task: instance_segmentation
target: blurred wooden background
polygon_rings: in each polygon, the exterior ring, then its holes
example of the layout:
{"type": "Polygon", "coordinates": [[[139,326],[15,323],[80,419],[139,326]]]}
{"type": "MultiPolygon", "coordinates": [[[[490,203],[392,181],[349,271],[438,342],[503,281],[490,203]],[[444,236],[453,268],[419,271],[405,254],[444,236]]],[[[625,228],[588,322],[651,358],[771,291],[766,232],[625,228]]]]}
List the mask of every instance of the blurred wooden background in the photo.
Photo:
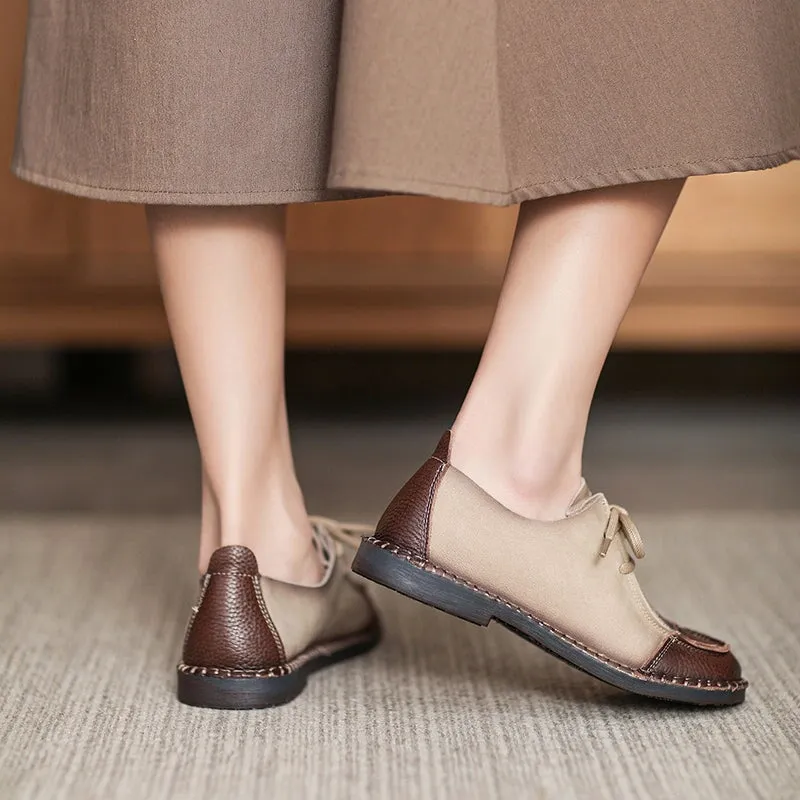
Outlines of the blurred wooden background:
{"type": "MultiPolygon", "coordinates": [[[[289,344],[300,346],[409,347],[479,347],[488,328],[517,211],[417,198],[390,198],[365,201],[293,207],[289,217],[289,344]]],[[[617,344],[632,348],[791,349],[800,347],[800,163],[765,172],[691,179],[653,263],[620,332],[617,344]]],[[[85,201],[24,185],[2,168],[0,172],[0,345],[104,345],[160,343],[168,339],[140,207],[85,201]]],[[[11,159],[24,31],[24,0],[8,0],[0,33],[0,162],[7,165],[11,159]]]]}

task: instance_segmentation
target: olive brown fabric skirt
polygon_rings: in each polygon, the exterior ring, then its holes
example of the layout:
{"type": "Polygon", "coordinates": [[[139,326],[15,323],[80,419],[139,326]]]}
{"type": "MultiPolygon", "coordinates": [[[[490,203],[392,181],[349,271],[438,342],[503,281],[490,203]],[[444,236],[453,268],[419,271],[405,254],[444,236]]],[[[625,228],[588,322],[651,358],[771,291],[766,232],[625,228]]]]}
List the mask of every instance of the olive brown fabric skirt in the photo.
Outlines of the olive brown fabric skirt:
{"type": "Polygon", "coordinates": [[[800,2],[796,0],[661,0],[657,3],[628,0],[283,0],[91,0],[30,0],[29,32],[14,171],[22,178],[77,194],[122,201],[198,204],[284,203],[354,195],[353,191],[414,193],[501,204],[616,184],[771,167],[800,156],[800,2]]]}

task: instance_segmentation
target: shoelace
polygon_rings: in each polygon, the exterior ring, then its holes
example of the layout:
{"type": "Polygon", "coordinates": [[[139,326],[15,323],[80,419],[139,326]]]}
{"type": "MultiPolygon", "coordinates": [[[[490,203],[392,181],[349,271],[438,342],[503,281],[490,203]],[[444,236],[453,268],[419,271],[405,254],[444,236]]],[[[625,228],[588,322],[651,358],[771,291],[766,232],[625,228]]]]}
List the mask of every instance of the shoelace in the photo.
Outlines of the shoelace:
{"type": "Polygon", "coordinates": [[[644,544],[641,535],[632,520],[627,510],[620,506],[611,504],[609,518],[604,533],[604,537],[599,555],[605,558],[613,540],[618,532],[622,533],[634,556],[640,559],[645,557],[644,544]]]}
{"type": "Polygon", "coordinates": [[[326,531],[336,543],[353,548],[357,548],[364,536],[371,535],[374,531],[373,527],[367,525],[355,523],[345,523],[322,516],[310,516],[309,519],[313,527],[326,531]]]}

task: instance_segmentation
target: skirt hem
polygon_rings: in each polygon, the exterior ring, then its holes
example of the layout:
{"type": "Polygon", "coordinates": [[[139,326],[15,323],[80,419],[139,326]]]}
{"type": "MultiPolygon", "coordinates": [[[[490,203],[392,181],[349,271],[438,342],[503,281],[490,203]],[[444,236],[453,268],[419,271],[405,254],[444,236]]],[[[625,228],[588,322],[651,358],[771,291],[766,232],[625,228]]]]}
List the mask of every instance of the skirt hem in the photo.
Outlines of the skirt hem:
{"type": "Polygon", "coordinates": [[[506,206],[530,200],[617,185],[773,168],[800,158],[800,145],[773,153],[742,158],[722,159],[635,168],[539,182],[530,184],[507,191],[406,177],[364,167],[338,169],[329,174],[329,188],[279,190],[275,191],[250,190],[239,192],[185,192],[173,190],[145,190],[104,187],[48,176],[13,162],[11,170],[18,178],[37,185],[82,197],[107,201],[161,205],[272,205],[354,199],[392,194],[424,195],[469,202],[506,206]]]}
{"type": "Polygon", "coordinates": [[[159,205],[277,205],[354,199],[379,196],[385,192],[367,190],[363,191],[343,189],[297,189],[274,191],[214,192],[184,192],[172,190],[145,190],[104,187],[53,177],[26,168],[18,163],[12,163],[11,172],[23,181],[76,196],[107,201],[159,205]]]}
{"type": "Polygon", "coordinates": [[[705,175],[758,170],[773,168],[800,158],[800,144],[769,154],[736,158],[718,159],[627,169],[606,173],[594,173],[582,176],[544,181],[505,191],[391,175],[378,170],[364,167],[336,169],[329,177],[329,185],[336,189],[377,190],[394,193],[433,196],[448,199],[502,206],[507,206],[530,200],[611,186],[705,175]]]}

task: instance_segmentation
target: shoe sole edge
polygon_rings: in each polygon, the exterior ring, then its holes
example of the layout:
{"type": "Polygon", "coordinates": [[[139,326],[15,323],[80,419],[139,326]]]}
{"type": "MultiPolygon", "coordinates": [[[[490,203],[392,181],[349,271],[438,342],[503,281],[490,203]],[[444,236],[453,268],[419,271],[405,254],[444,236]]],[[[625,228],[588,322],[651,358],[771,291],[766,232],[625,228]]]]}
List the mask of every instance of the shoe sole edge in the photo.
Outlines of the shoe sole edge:
{"type": "Polygon", "coordinates": [[[611,664],[570,641],[550,626],[481,591],[441,573],[435,566],[413,563],[413,557],[392,552],[391,546],[378,540],[364,540],[357,551],[352,568],[355,573],[408,597],[480,626],[487,626],[493,619],[526,640],[587,674],[617,688],[642,696],[692,705],[713,706],[727,706],[740,704],[745,700],[746,682],[734,688],[692,686],[683,682],[639,676],[611,664]]]}
{"type": "Polygon", "coordinates": [[[207,674],[209,671],[230,672],[229,670],[211,670],[207,668],[179,665],[177,672],[177,698],[182,704],[196,707],[233,710],[250,710],[272,708],[287,704],[300,695],[305,688],[309,677],[318,671],[370,652],[380,642],[381,632],[377,622],[362,634],[351,635],[340,641],[338,649],[336,641],[312,648],[301,654],[285,667],[285,673],[276,675],[248,675],[244,672],[236,675],[207,674]],[[317,651],[317,655],[308,655],[317,651]]]}

